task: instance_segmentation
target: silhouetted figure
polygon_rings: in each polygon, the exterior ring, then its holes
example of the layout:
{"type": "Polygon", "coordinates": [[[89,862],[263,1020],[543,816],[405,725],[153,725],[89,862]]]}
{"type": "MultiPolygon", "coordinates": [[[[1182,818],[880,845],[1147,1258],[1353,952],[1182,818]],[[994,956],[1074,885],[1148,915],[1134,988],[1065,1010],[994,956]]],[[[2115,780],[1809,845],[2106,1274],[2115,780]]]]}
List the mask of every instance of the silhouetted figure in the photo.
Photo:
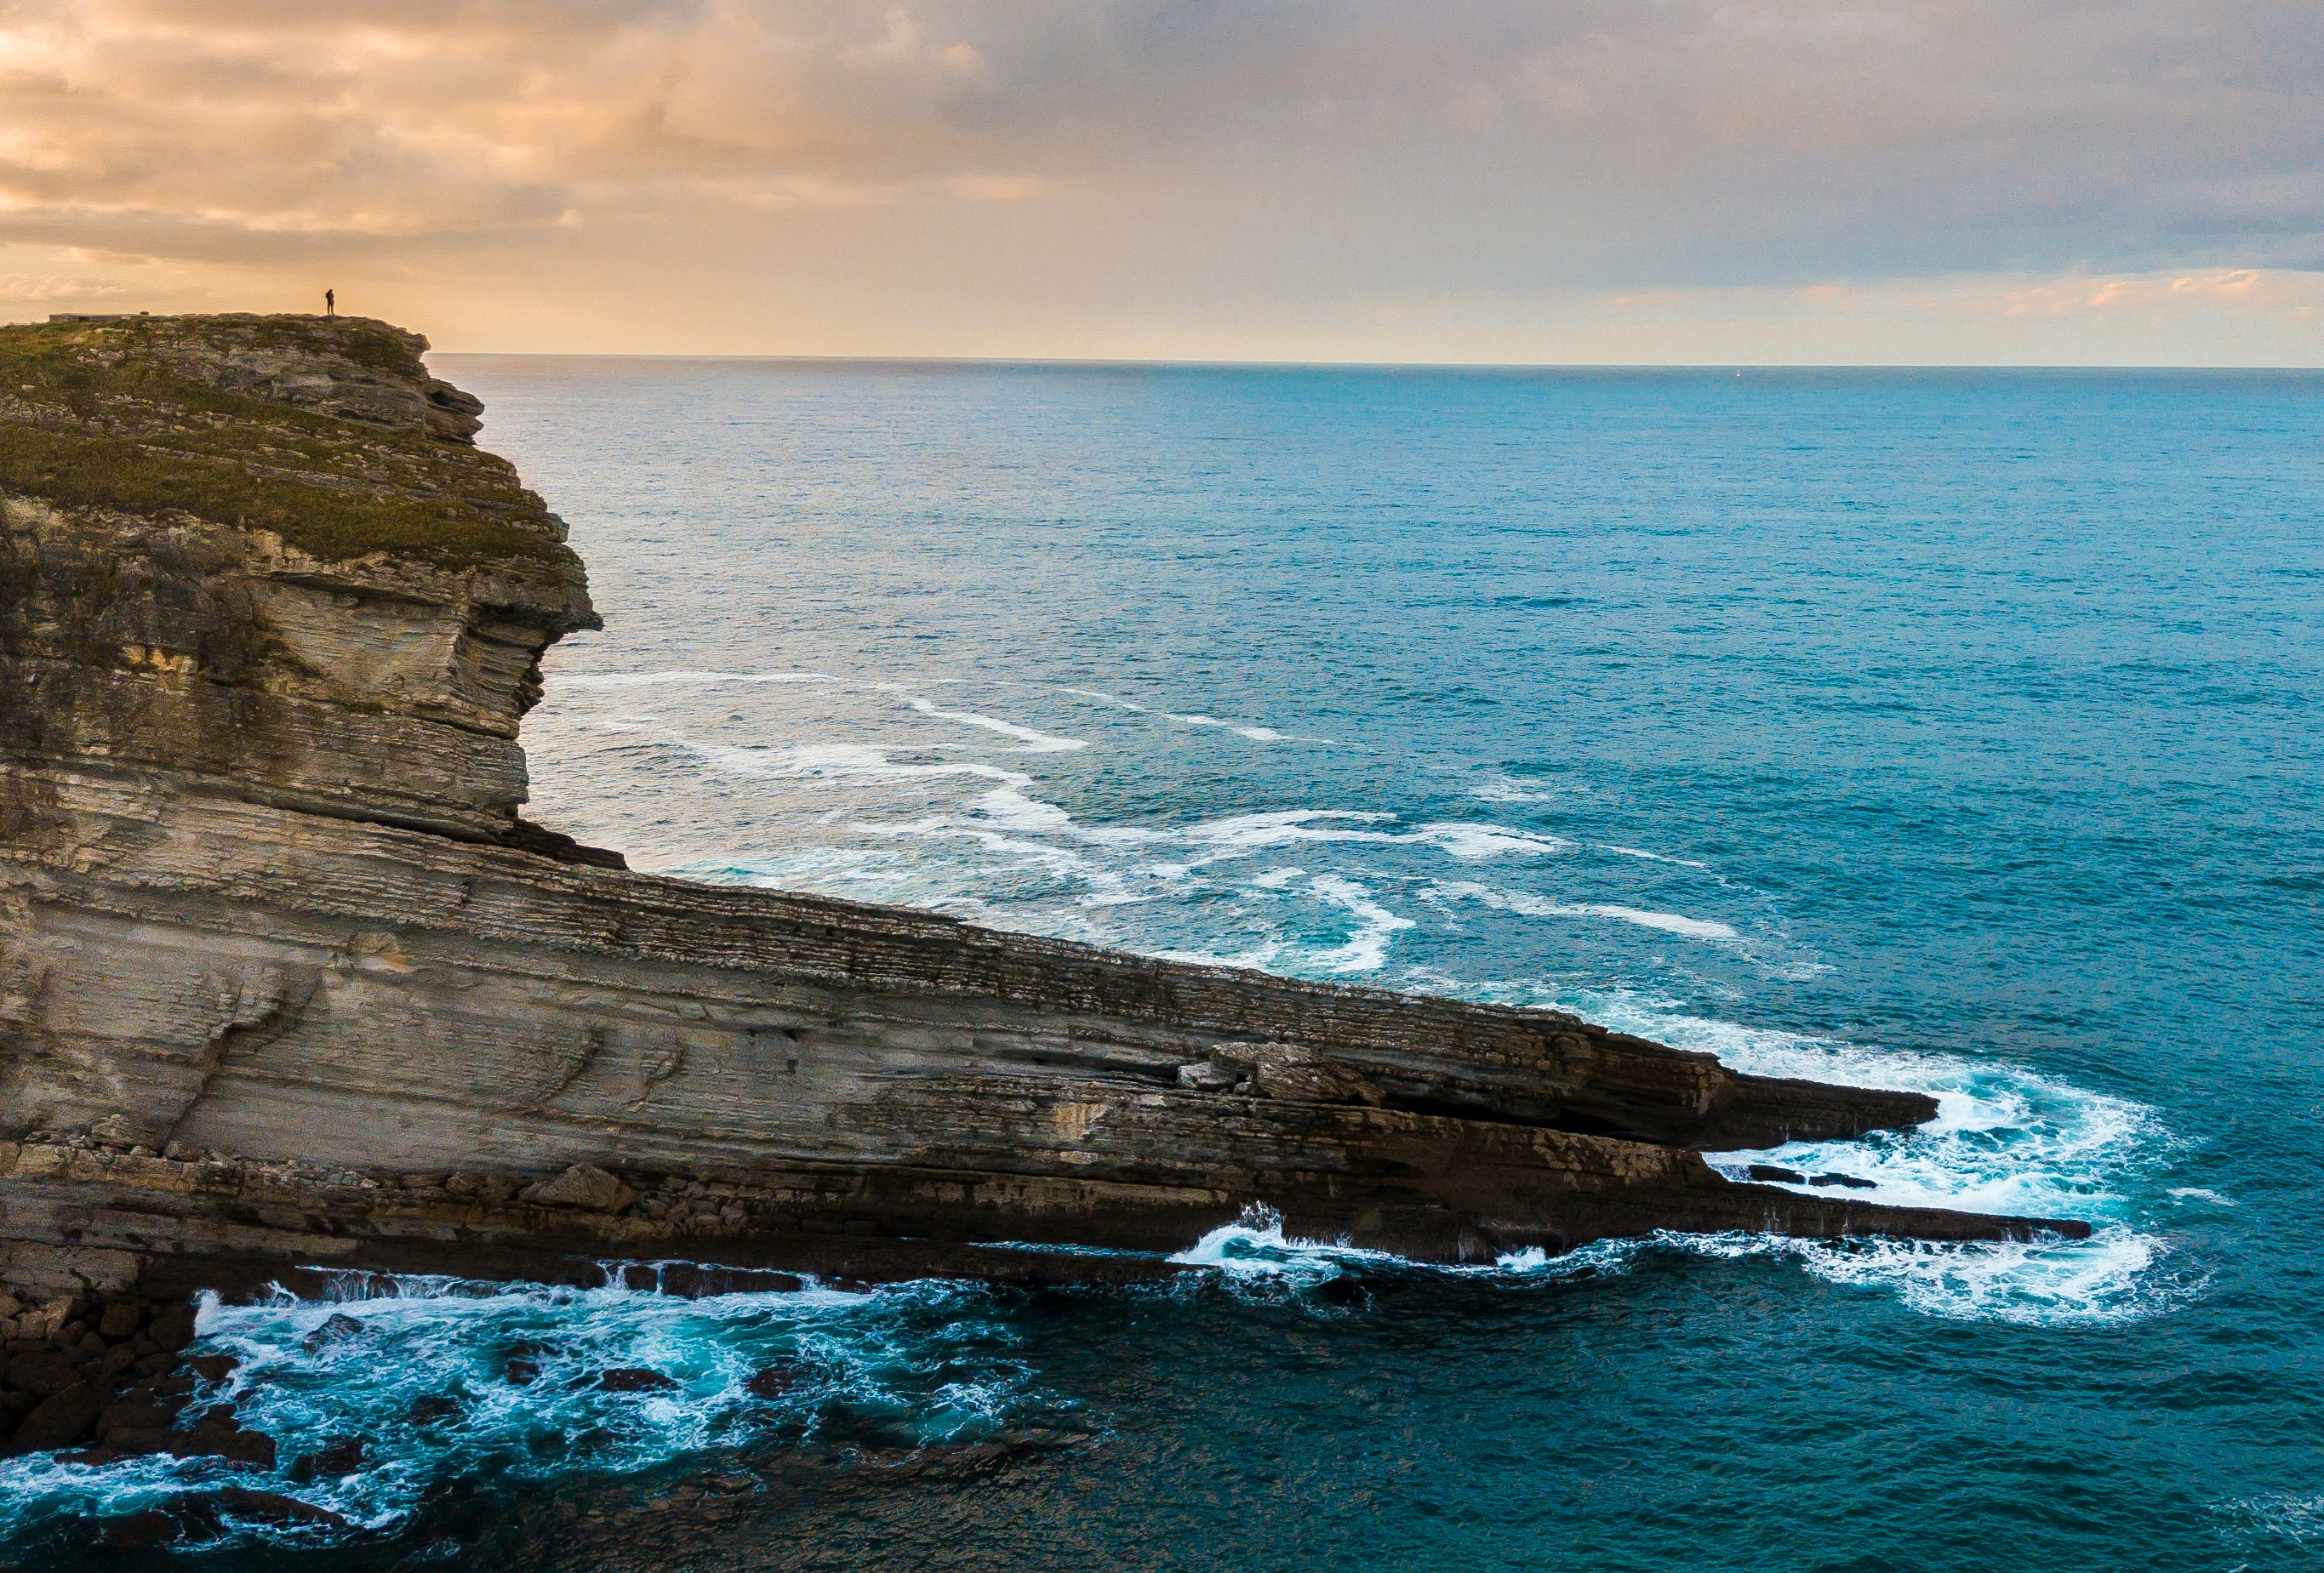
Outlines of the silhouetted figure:
{"type": "Polygon", "coordinates": [[[331,317],[336,316],[336,304],[334,290],[327,288],[326,294],[326,317],[331,317]]]}

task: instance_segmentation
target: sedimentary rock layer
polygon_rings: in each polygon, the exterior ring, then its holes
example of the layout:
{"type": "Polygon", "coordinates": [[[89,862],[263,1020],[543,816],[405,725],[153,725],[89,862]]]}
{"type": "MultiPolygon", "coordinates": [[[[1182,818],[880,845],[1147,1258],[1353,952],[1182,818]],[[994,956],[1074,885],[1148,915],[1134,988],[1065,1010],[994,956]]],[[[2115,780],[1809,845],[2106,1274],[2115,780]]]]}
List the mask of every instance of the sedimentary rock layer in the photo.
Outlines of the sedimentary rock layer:
{"type": "Polygon", "coordinates": [[[1292,1228],[1446,1261],[1667,1228],[1984,1239],[2081,1226],[1884,1206],[1720,1178],[1700,1152],[1860,1135],[1931,1118],[1924,1096],[1758,1078],[1567,1016],[1277,980],[981,929],[927,913],[654,878],[525,823],[518,720],[540,695],[540,652],[595,616],[560,525],[499,461],[466,445],[475,404],[427,376],[413,337],[364,322],[208,317],[69,323],[1,332],[0,576],[0,1276],[34,1290],[232,1276],[300,1263],[545,1274],[561,1260],[667,1256],[880,1276],[933,1270],[1043,1276],[1144,1271],[1056,1245],[1170,1251],[1254,1203],[1278,1208],[1292,1228]],[[116,444],[128,482],[73,464],[74,442],[116,444]],[[322,529],[299,511],[323,492],[345,503],[322,529]],[[238,451],[255,483],[217,479],[238,451]]]}

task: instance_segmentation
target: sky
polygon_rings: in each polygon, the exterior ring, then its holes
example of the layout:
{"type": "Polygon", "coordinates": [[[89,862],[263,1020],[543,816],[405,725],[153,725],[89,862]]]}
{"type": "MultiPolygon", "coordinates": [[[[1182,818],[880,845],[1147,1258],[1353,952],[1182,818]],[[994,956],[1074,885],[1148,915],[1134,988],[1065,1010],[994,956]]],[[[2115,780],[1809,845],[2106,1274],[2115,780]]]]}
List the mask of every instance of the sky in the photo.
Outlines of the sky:
{"type": "Polygon", "coordinates": [[[0,320],[67,311],[317,310],[328,286],[345,309],[417,327],[445,350],[596,353],[1496,363],[2324,363],[2324,5],[2295,0],[1920,0],[1916,3],[1674,0],[0,0],[0,320]]]}

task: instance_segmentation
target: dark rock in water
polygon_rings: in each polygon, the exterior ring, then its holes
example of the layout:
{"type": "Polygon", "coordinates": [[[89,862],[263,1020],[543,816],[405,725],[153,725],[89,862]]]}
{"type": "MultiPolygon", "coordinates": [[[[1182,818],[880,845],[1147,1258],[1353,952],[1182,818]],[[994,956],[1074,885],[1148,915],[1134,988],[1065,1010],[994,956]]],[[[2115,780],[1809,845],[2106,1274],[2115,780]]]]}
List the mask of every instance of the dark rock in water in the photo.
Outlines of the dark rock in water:
{"type": "Polygon", "coordinates": [[[1807,1178],[1804,1173],[1775,1165],[1755,1164],[1748,1166],[1747,1174],[1752,1182],[1780,1183],[1805,1183],[1807,1178]]]}
{"type": "Polygon", "coordinates": [[[272,1470],[277,1463],[277,1447],[272,1437],[254,1430],[237,1428],[203,1438],[202,1452],[256,1469],[272,1470]]]}
{"type": "Polygon", "coordinates": [[[600,1374],[597,1384],[607,1391],[630,1393],[660,1391],[674,1388],[677,1384],[671,1378],[659,1372],[644,1368],[608,1368],[600,1374]]]}
{"type": "Polygon", "coordinates": [[[503,1370],[504,1380],[512,1385],[528,1385],[539,1379],[541,1368],[537,1357],[519,1354],[510,1356],[506,1360],[503,1370]]]}
{"type": "Polygon", "coordinates": [[[124,1452],[167,1453],[180,1458],[217,1458],[251,1468],[272,1470],[277,1463],[276,1445],[271,1437],[258,1430],[241,1428],[229,1417],[221,1419],[213,1412],[189,1429],[160,1430],[124,1430],[110,1434],[108,1444],[124,1452]]]}
{"type": "Polygon", "coordinates": [[[1877,1190],[1877,1182],[1844,1173],[1832,1172],[1812,1176],[1808,1181],[1810,1184],[1825,1187],[1838,1187],[1858,1190],[1877,1190]]]}
{"type": "Polygon", "coordinates": [[[787,1362],[765,1366],[744,1382],[745,1391],[762,1401],[776,1402],[789,1397],[806,1384],[808,1378],[807,1368],[798,1363],[787,1362]]]}
{"type": "Polygon", "coordinates": [[[99,1533],[99,1542],[107,1548],[123,1550],[142,1549],[168,1543],[186,1537],[186,1526],[177,1515],[160,1508],[150,1508],[105,1520],[99,1533]]]}
{"type": "Polygon", "coordinates": [[[216,1383],[225,1381],[239,1366],[239,1360],[234,1356],[223,1354],[212,1354],[195,1357],[186,1362],[187,1368],[206,1381],[216,1383]]]}
{"type": "Polygon", "coordinates": [[[302,1347],[309,1354],[315,1354],[327,1348],[360,1336],[364,1330],[364,1322],[344,1313],[333,1313],[302,1340],[302,1347]]]}
{"type": "Polygon", "coordinates": [[[180,1450],[193,1434],[162,1425],[147,1427],[115,1426],[107,1428],[104,1435],[105,1447],[109,1450],[123,1457],[165,1453],[180,1456],[192,1456],[180,1450]]]}
{"type": "Polygon", "coordinates": [[[289,1478],[296,1484],[309,1484],[318,1478],[335,1479],[359,1472],[364,1463],[364,1444],[361,1438],[340,1438],[315,1451],[303,1455],[293,1461],[287,1472],[289,1478]]]}
{"type": "Polygon", "coordinates": [[[443,1394],[433,1394],[421,1397],[413,1402],[406,1411],[406,1418],[414,1424],[435,1424],[457,1417],[463,1407],[456,1398],[443,1394]]]}
{"type": "Polygon", "coordinates": [[[226,1486],[209,1495],[218,1509],[237,1518],[283,1527],[306,1525],[345,1529],[349,1522],[337,1513],[283,1494],[237,1486],[226,1486]]]}
{"type": "Polygon", "coordinates": [[[104,1404],[99,1392],[85,1383],[75,1383],[45,1399],[22,1419],[8,1440],[7,1451],[19,1454],[67,1449],[87,1439],[94,1430],[104,1404]]]}

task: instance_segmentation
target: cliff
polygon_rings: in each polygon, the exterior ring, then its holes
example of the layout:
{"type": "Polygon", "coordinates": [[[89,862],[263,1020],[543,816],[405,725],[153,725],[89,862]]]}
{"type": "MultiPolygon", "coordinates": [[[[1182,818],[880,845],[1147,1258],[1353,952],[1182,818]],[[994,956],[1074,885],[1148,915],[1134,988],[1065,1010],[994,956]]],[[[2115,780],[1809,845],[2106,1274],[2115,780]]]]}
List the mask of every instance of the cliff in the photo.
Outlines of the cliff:
{"type": "Polygon", "coordinates": [[[1033,1249],[1047,1244],[1162,1254],[1263,1202],[1294,1230],[1447,1262],[1661,1228],[1989,1239],[2084,1225],[1897,1208],[1721,1178],[1700,1152],[1859,1135],[1932,1117],[1923,1096],[1757,1078],[1564,1016],[1281,980],[984,930],[925,913],[650,878],[526,823],[519,720],[540,695],[540,655],[567,630],[598,625],[562,526],[504,462],[471,446],[480,405],[428,375],[420,338],[362,319],[228,317],[64,320],[0,330],[0,1280],[32,1294],[244,1283],[310,1265],[566,1277],[609,1256],[886,1276],[930,1271],[1038,1278],[1157,1273],[1154,1257],[1033,1249]]]}

